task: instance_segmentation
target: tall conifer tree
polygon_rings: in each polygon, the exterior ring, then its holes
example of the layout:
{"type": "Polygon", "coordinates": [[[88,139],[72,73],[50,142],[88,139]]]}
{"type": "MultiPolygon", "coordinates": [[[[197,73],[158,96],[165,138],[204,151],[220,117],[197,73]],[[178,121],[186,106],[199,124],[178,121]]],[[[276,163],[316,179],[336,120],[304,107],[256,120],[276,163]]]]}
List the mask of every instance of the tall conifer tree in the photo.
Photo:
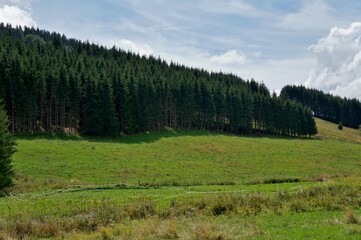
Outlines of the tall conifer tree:
{"type": "Polygon", "coordinates": [[[15,145],[14,141],[13,141],[8,129],[9,125],[9,123],[2,101],[0,101],[0,191],[2,191],[6,188],[12,186],[13,183],[12,178],[14,174],[11,163],[11,157],[14,152],[15,152],[14,145],[15,145]]]}

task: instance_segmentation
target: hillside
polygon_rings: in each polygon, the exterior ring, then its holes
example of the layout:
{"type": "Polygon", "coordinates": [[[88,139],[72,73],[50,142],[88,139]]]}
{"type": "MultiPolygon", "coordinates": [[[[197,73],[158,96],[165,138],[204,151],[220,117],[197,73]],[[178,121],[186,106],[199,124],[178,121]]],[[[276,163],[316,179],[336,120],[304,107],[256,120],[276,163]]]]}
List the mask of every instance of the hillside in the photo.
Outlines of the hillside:
{"type": "Polygon", "coordinates": [[[359,222],[361,189],[360,183],[361,161],[361,144],[354,144],[359,139],[357,133],[346,128],[342,131],[333,131],[338,126],[316,119],[320,133],[316,138],[258,137],[227,135],[202,131],[165,131],[112,138],[98,137],[76,137],[52,135],[16,136],[18,152],[14,155],[14,165],[17,176],[16,185],[8,197],[0,198],[0,237],[9,238],[27,237],[33,239],[55,238],[78,239],[249,239],[302,239],[309,238],[324,239],[359,239],[361,230],[359,222]]]}
{"type": "Polygon", "coordinates": [[[121,183],[135,185],[167,186],[176,185],[201,185],[238,184],[267,179],[280,178],[299,178],[310,179],[325,175],[349,175],[361,172],[361,145],[352,143],[361,143],[361,135],[359,131],[345,127],[342,131],[338,130],[337,125],[316,118],[319,132],[315,139],[304,139],[257,137],[242,137],[219,134],[203,131],[163,131],[155,133],[112,138],[96,137],[52,137],[48,135],[17,137],[18,151],[14,157],[14,164],[16,171],[22,178],[27,178],[27,184],[43,185],[92,184],[112,184],[121,183]]]}
{"type": "Polygon", "coordinates": [[[307,88],[303,86],[297,86],[285,85],[280,92],[280,96],[284,98],[293,100],[311,108],[314,116],[331,122],[336,123],[342,122],[344,126],[347,126],[356,129],[358,129],[361,123],[361,101],[355,98],[351,99],[345,98],[347,97],[342,98],[316,89],[307,88]]]}
{"type": "Polygon", "coordinates": [[[318,130],[318,134],[316,136],[317,138],[331,140],[335,140],[347,142],[357,143],[361,143],[361,130],[345,127],[341,130],[338,129],[338,124],[333,123],[317,118],[316,117],[316,122],[318,130]]]}
{"type": "Polygon", "coordinates": [[[13,133],[60,132],[102,136],[115,136],[121,133],[132,134],[157,131],[166,129],[205,130],[230,134],[249,135],[261,132],[275,135],[306,136],[315,134],[315,124],[310,109],[292,101],[272,95],[266,86],[253,80],[245,80],[234,74],[216,73],[164,61],[153,56],[140,56],[114,47],[110,49],[98,45],[67,38],[58,34],[32,28],[14,28],[9,25],[0,24],[0,99],[3,99],[10,121],[10,129],[13,133]]]}
{"type": "Polygon", "coordinates": [[[114,48],[110,49],[33,28],[14,28],[0,24],[0,98],[4,100],[11,123],[10,128],[16,135],[17,151],[14,155],[15,185],[0,200],[0,239],[205,239],[324,239],[360,239],[361,227],[359,218],[361,202],[361,141],[359,131],[347,128],[341,132],[336,125],[319,119],[315,121],[309,108],[289,99],[271,94],[265,85],[253,81],[246,81],[232,74],[214,73],[166,62],[152,57],[143,57],[114,48]]]}

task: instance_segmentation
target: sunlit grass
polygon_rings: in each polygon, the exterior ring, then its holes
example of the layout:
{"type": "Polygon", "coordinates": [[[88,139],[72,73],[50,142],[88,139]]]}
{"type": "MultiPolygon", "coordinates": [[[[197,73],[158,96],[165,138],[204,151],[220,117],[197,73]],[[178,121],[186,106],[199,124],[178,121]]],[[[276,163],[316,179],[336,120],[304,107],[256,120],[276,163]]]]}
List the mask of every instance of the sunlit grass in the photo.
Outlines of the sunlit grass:
{"type": "Polygon", "coordinates": [[[349,175],[361,172],[361,145],[331,140],[299,139],[231,136],[198,131],[182,132],[161,132],[109,139],[105,138],[62,138],[41,136],[37,137],[17,137],[18,151],[14,157],[14,163],[15,169],[22,182],[33,183],[40,186],[53,185],[65,186],[71,184],[116,184],[120,183],[147,186],[167,186],[241,184],[254,180],[278,178],[305,178],[320,175],[349,175]]]}
{"type": "Polygon", "coordinates": [[[16,184],[10,196],[0,199],[0,239],[25,238],[92,239],[326,239],[361,239],[361,146],[358,131],[345,128],[341,131],[337,129],[337,125],[318,120],[319,135],[312,139],[233,136],[200,131],[168,131],[113,138],[98,138],[43,135],[35,136],[16,136],[18,151],[13,158],[16,175],[16,184]]]}

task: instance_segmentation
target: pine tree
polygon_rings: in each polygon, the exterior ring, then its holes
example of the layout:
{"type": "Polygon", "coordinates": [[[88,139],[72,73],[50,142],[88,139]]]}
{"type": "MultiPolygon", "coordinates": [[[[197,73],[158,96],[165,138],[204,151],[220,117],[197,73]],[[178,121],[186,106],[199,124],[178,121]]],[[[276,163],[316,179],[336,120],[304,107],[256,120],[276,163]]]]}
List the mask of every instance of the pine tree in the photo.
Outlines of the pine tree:
{"type": "Polygon", "coordinates": [[[12,186],[13,182],[12,183],[12,178],[14,174],[11,163],[11,157],[12,155],[15,151],[14,147],[15,143],[12,139],[8,129],[9,125],[9,122],[3,106],[2,101],[0,101],[0,191],[2,191],[6,188],[12,186]]]}
{"type": "Polygon", "coordinates": [[[85,134],[94,135],[102,135],[102,125],[101,118],[100,114],[101,114],[99,102],[99,97],[96,84],[93,81],[89,81],[86,86],[83,106],[82,107],[82,113],[81,132],[85,134]]]}
{"type": "Polygon", "coordinates": [[[113,91],[109,82],[103,74],[99,90],[99,98],[101,115],[102,131],[102,135],[107,135],[109,136],[118,134],[119,128],[119,123],[115,108],[113,91]]]}
{"type": "Polygon", "coordinates": [[[308,134],[310,138],[311,136],[312,135],[316,135],[318,132],[317,127],[315,121],[315,119],[313,118],[311,110],[307,109],[306,111],[305,109],[305,113],[307,121],[308,129],[308,134]]]}
{"type": "Polygon", "coordinates": [[[0,99],[4,99],[4,103],[11,122],[11,132],[31,132],[35,129],[50,131],[58,129],[75,132],[79,129],[83,134],[112,135],[118,132],[133,133],[158,130],[166,127],[184,129],[198,129],[247,134],[251,134],[255,128],[261,133],[292,135],[306,135],[316,131],[311,112],[303,113],[304,109],[300,104],[294,104],[290,99],[307,105],[315,112],[315,116],[342,123],[346,126],[357,127],[361,122],[361,103],[355,100],[336,98],[318,91],[289,86],[282,90],[281,97],[272,96],[264,84],[253,80],[246,81],[232,74],[212,73],[202,69],[191,68],[152,57],[146,58],[114,48],[109,49],[93,44],[72,39],[67,39],[59,34],[28,28],[24,30],[3,25],[0,29],[0,99]]]}

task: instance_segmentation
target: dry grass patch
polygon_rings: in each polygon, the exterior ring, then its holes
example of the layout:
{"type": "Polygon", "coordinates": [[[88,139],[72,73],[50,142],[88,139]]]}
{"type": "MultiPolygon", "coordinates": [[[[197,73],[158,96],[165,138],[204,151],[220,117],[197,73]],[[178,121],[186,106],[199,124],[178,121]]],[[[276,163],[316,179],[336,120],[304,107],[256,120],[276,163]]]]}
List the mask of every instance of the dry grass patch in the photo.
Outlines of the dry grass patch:
{"type": "Polygon", "coordinates": [[[354,214],[352,210],[347,210],[346,214],[345,215],[345,222],[348,224],[358,224],[359,222],[359,221],[355,215],[354,214]]]}
{"type": "Polygon", "coordinates": [[[346,142],[359,143],[361,143],[361,130],[345,127],[341,130],[338,129],[338,124],[333,123],[320,119],[316,118],[316,122],[318,130],[318,134],[315,136],[322,139],[333,140],[338,140],[346,142]]]}

